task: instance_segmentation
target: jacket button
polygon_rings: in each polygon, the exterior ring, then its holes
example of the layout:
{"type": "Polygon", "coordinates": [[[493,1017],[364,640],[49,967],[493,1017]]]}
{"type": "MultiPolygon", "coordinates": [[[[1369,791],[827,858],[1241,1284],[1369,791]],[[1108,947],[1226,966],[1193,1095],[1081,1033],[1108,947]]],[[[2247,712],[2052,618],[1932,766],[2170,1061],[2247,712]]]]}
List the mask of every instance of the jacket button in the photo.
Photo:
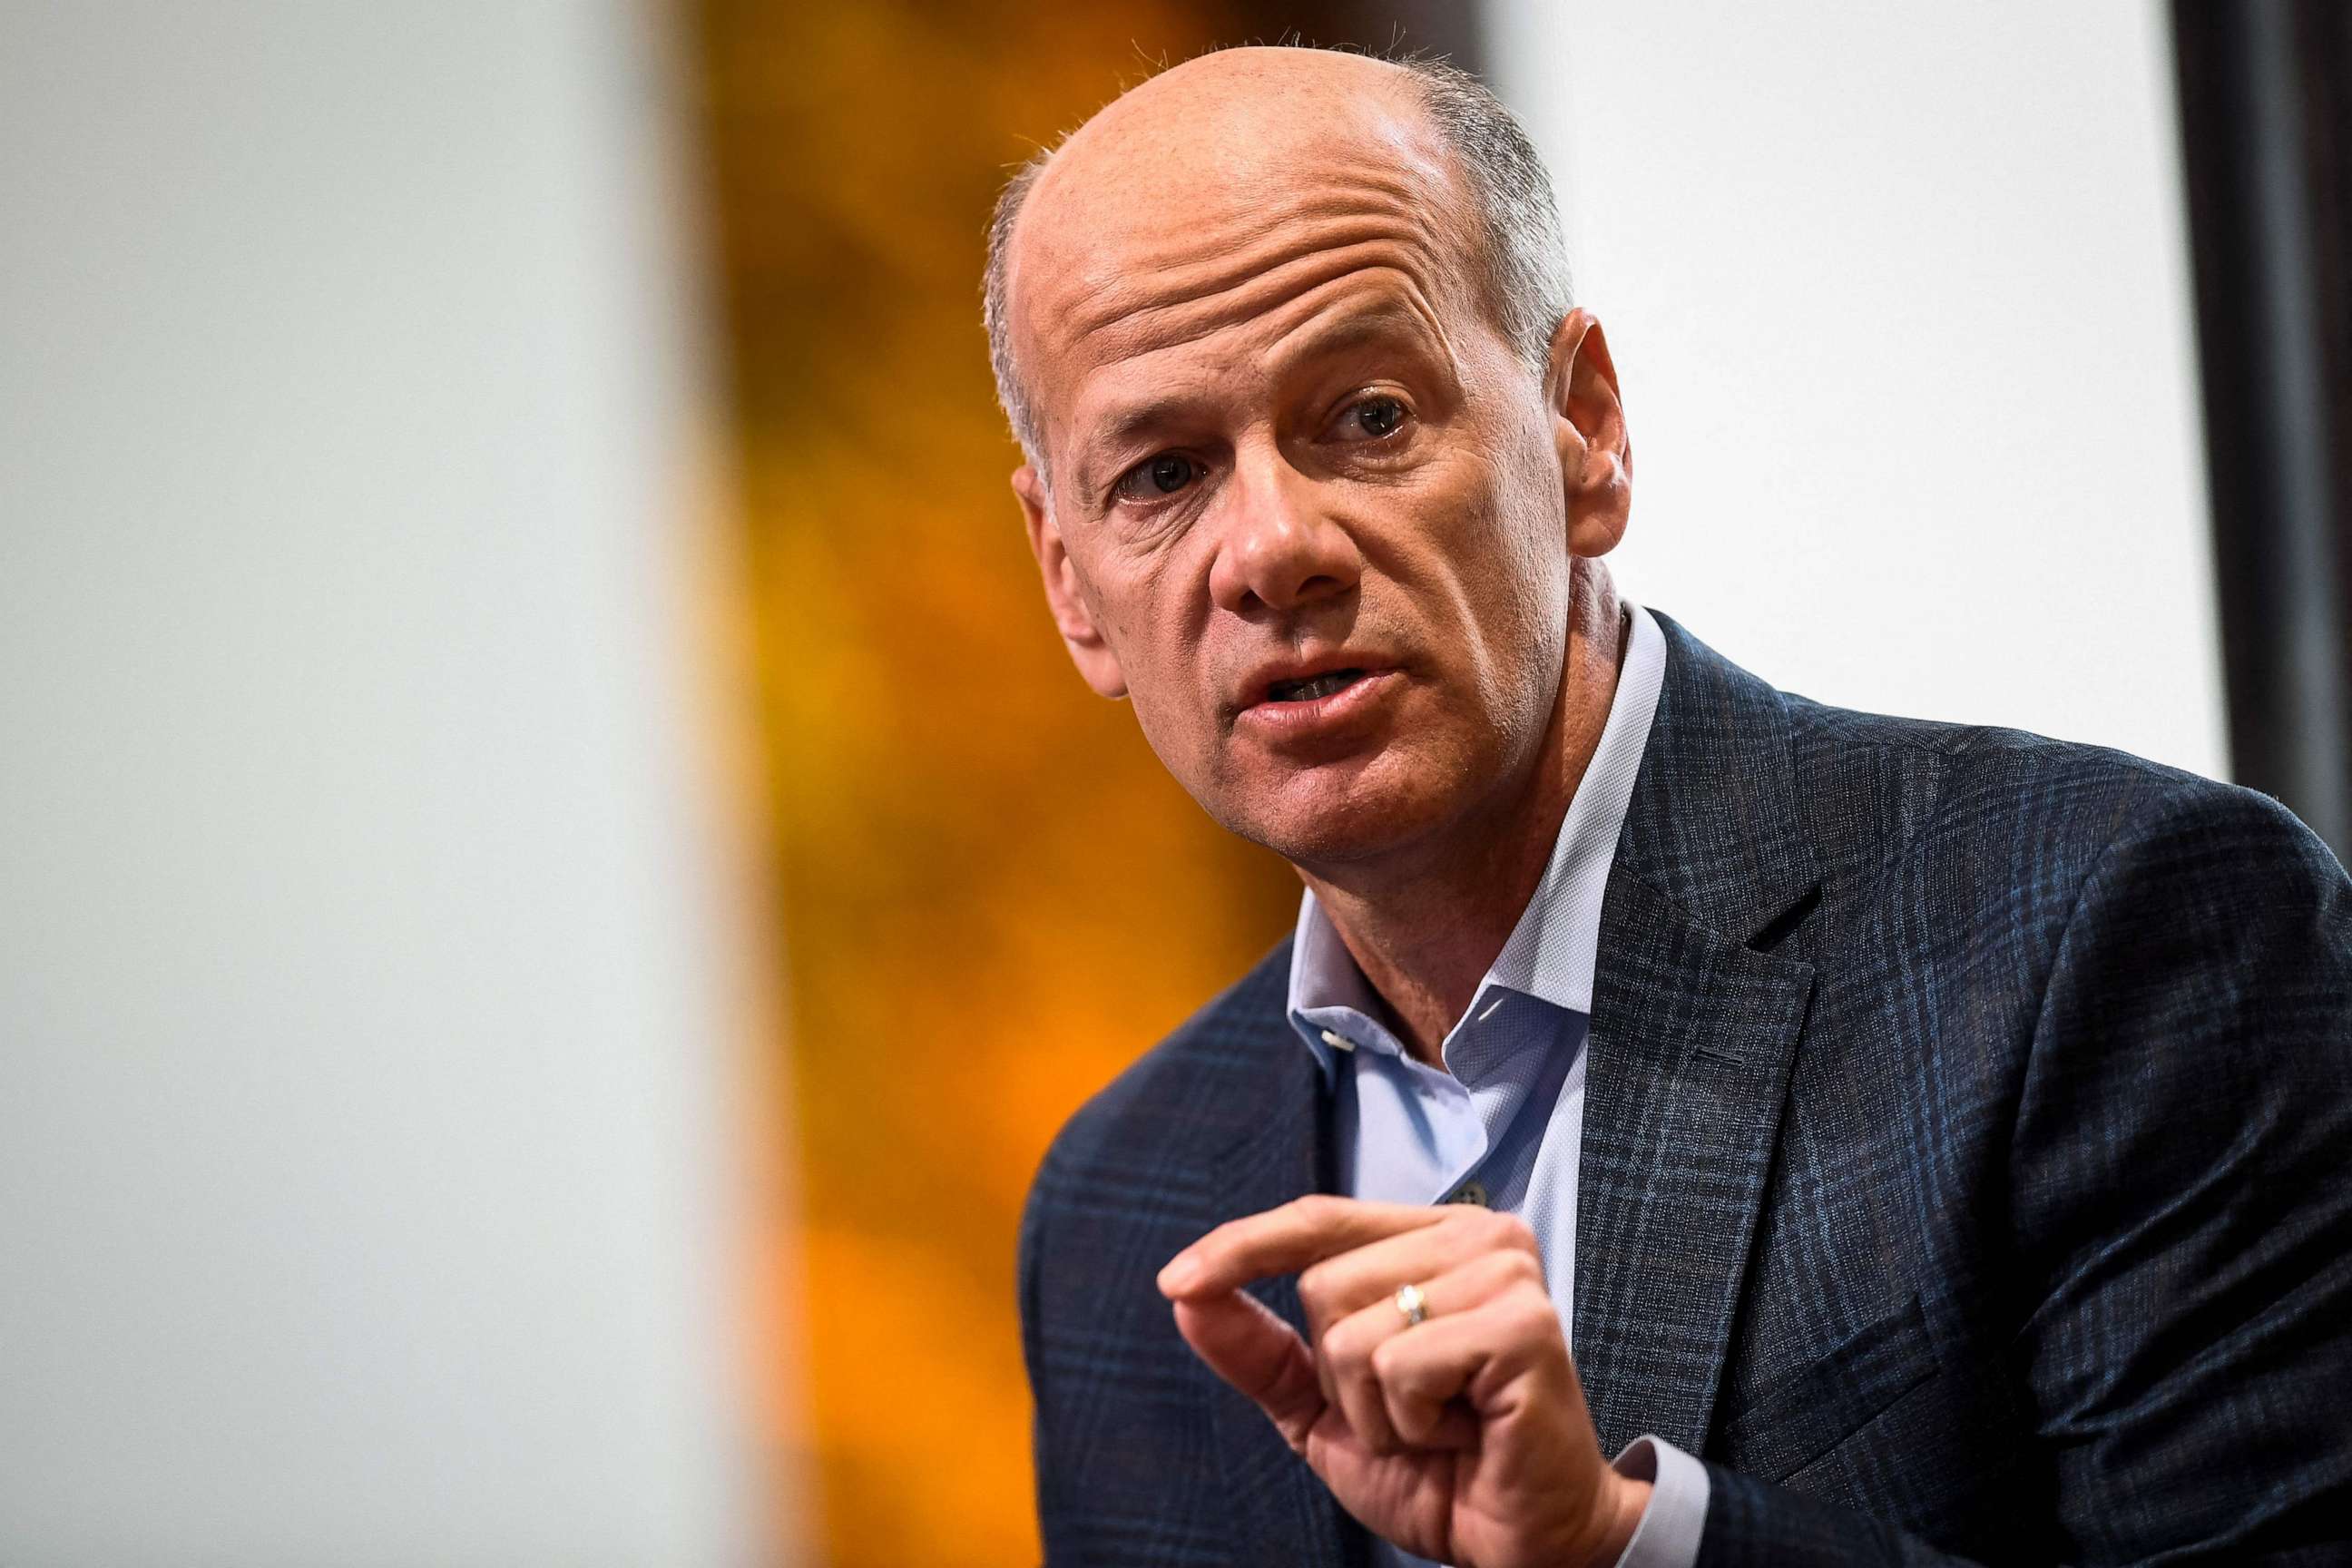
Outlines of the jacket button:
{"type": "Polygon", "coordinates": [[[1462,1204],[1483,1207],[1489,1205],[1488,1194],[1481,1183],[1475,1179],[1465,1183],[1444,1201],[1450,1204],[1462,1204]]]}

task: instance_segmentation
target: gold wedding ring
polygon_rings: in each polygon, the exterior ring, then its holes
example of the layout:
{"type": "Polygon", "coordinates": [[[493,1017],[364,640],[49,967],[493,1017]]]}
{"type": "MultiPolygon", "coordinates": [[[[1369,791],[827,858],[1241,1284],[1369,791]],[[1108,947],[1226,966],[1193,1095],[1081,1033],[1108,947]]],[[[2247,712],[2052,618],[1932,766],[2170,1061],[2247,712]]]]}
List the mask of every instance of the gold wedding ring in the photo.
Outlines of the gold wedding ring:
{"type": "Polygon", "coordinates": [[[1426,1298],[1420,1286],[1409,1283],[1400,1288],[1393,1298],[1393,1303],[1408,1327],[1417,1326],[1426,1321],[1428,1314],[1426,1298]]]}

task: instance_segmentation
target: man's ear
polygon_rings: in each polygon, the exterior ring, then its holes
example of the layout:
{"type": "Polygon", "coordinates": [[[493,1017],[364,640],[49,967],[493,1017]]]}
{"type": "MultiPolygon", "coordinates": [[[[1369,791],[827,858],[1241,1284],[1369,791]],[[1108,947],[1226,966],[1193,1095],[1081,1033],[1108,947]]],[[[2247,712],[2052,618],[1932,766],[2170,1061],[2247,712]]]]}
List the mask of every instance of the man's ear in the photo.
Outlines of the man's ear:
{"type": "Polygon", "coordinates": [[[1570,311],[1554,333],[1544,382],[1562,475],[1570,552],[1580,558],[1604,555],[1622,540],[1630,517],[1631,449],[1614,366],[1600,322],[1581,306],[1570,311]]]}
{"type": "Polygon", "coordinates": [[[1119,665],[1081,591],[1061,534],[1051,515],[1050,501],[1043,480],[1032,465],[1024,464],[1012,475],[1012,486],[1024,511],[1028,536],[1055,621],[1082,678],[1098,694],[1108,699],[1124,698],[1128,689],[1119,665]]]}

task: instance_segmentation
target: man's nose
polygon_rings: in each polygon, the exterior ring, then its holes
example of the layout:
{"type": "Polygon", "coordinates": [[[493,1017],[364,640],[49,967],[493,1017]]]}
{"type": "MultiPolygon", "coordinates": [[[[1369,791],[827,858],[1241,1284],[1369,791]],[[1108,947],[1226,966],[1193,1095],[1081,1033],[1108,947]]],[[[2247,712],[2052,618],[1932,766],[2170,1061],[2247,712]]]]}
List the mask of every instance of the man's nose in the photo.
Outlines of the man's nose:
{"type": "Polygon", "coordinates": [[[1209,584],[1213,602],[1222,609],[1245,616],[1259,605],[1281,613],[1355,590],[1360,580],[1363,559],[1351,534],[1318,505],[1313,482],[1285,463],[1277,461],[1235,474],[1224,498],[1225,527],[1209,584]]]}

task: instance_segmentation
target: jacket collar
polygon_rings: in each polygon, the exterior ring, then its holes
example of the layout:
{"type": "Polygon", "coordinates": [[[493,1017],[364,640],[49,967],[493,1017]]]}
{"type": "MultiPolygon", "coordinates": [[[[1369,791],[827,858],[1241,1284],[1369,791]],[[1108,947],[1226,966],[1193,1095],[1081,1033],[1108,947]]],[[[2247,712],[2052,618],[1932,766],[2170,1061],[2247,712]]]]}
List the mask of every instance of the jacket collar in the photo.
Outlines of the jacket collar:
{"type": "Polygon", "coordinates": [[[1754,939],[1819,885],[1811,843],[1800,826],[1790,729],[1780,692],[1716,653],[1665,615],[1652,612],[1667,639],[1667,672],[1612,869],[1612,879],[1639,878],[1708,929],[1742,942],[1754,939]]]}

